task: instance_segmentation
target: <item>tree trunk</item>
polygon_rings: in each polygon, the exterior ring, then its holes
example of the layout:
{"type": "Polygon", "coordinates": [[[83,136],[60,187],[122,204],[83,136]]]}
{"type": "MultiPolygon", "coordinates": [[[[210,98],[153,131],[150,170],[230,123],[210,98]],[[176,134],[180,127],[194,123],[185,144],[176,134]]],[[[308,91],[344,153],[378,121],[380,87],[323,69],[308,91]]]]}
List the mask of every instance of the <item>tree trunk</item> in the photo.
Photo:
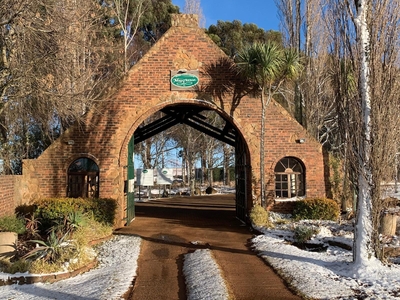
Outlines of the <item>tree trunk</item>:
{"type": "Polygon", "coordinates": [[[264,148],[265,140],[264,142],[265,128],[265,108],[266,110],[265,98],[264,91],[265,93],[264,87],[261,92],[261,104],[262,108],[261,115],[261,126],[260,147],[260,182],[261,202],[261,206],[264,207],[266,206],[265,192],[264,179],[265,172],[264,159],[264,148]]]}
{"type": "Polygon", "coordinates": [[[367,25],[367,13],[369,8],[366,0],[358,0],[357,15],[355,20],[358,30],[361,56],[360,67],[361,72],[360,77],[360,90],[362,106],[362,115],[363,133],[361,139],[359,162],[358,168],[359,168],[358,186],[359,190],[354,239],[354,245],[353,258],[357,271],[361,273],[363,269],[368,267],[370,260],[376,257],[372,237],[373,233],[372,210],[372,191],[371,187],[372,181],[372,176],[370,167],[371,143],[371,115],[370,117],[371,105],[369,80],[370,72],[369,60],[370,54],[370,44],[369,31],[367,25]]]}
{"type": "Polygon", "coordinates": [[[224,184],[227,186],[231,185],[230,184],[230,172],[229,168],[230,164],[230,147],[226,144],[225,143],[223,147],[224,157],[224,163],[223,161],[224,167],[224,184]]]}

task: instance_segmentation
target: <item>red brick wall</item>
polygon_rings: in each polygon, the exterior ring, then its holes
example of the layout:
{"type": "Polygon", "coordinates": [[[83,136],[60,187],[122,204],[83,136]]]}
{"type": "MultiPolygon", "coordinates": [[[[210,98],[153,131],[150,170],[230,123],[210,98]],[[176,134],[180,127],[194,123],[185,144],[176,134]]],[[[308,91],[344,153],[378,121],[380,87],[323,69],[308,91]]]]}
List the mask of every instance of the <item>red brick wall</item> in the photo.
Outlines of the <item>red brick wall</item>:
{"type": "Polygon", "coordinates": [[[15,192],[16,188],[17,183],[18,185],[17,177],[19,176],[4,175],[0,175],[0,217],[3,216],[10,215],[14,214],[16,205],[16,200],[17,196],[15,192]]]}
{"type": "Polygon", "coordinates": [[[268,210],[272,211],[273,212],[285,214],[292,214],[295,206],[296,201],[276,201],[268,210]]]}
{"type": "MultiPolygon", "coordinates": [[[[248,97],[238,99],[235,95],[235,82],[227,89],[224,89],[234,76],[223,64],[224,54],[206,35],[197,25],[197,20],[190,15],[180,15],[173,18],[174,25],[130,71],[116,93],[106,100],[94,111],[88,113],[85,124],[71,128],[58,140],[49,147],[37,160],[24,160],[21,193],[25,202],[39,197],[66,196],[68,166],[77,158],[82,156],[91,157],[100,167],[100,197],[110,197],[116,199],[119,204],[118,224],[123,224],[125,201],[123,190],[126,177],[127,145],[136,128],[147,118],[164,107],[170,105],[186,103],[209,107],[215,110],[232,123],[243,137],[249,150],[248,154],[252,171],[248,176],[249,181],[249,208],[252,204],[252,190],[250,183],[253,179],[257,182],[259,177],[260,100],[248,97]],[[198,69],[200,73],[200,91],[170,91],[170,70],[198,69]],[[67,144],[68,139],[75,142],[71,145],[67,144]]],[[[276,163],[285,156],[293,156],[302,160],[306,166],[307,196],[325,196],[323,159],[321,146],[309,136],[301,126],[277,103],[271,102],[267,110],[266,119],[265,150],[267,178],[271,178],[276,163]],[[296,139],[305,137],[307,141],[303,144],[296,143],[296,139]]],[[[268,188],[271,192],[274,188],[274,182],[270,180],[268,188]]]]}

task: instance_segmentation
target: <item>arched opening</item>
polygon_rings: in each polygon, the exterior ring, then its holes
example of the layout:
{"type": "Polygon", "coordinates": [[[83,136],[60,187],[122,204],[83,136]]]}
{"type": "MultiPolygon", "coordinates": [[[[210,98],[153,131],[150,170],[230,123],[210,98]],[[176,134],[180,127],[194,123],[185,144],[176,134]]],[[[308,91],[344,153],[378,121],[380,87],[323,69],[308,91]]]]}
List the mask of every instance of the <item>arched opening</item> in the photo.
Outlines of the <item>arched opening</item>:
{"type": "Polygon", "coordinates": [[[275,176],[275,198],[289,198],[300,197],[305,195],[305,173],[303,163],[299,159],[292,157],[284,157],[277,163],[274,170],[275,176]]]}
{"type": "MultiPolygon", "coordinates": [[[[153,137],[161,136],[160,141],[163,142],[171,138],[169,130],[184,126],[179,136],[183,139],[190,138],[192,143],[187,150],[180,140],[174,146],[169,145],[169,149],[180,148],[173,150],[173,156],[170,160],[174,161],[172,174],[179,174],[179,180],[185,181],[193,195],[205,194],[206,184],[211,185],[216,176],[211,169],[221,168],[216,171],[222,174],[220,179],[224,185],[230,180],[236,202],[236,217],[243,221],[247,221],[247,215],[250,208],[249,195],[250,162],[248,148],[243,137],[228,116],[212,107],[204,105],[197,105],[193,103],[168,105],[156,112],[139,126],[134,133],[131,139],[136,147],[140,146],[140,153],[149,160],[135,165],[135,169],[154,169],[154,174],[158,173],[155,169],[171,168],[171,163],[168,167],[167,155],[162,151],[158,158],[152,161],[148,159],[153,155],[150,150],[157,148],[153,137]],[[213,166],[209,149],[205,150],[211,140],[217,141],[221,161],[213,166]],[[190,161],[194,152],[198,159],[198,166],[194,161],[190,161]],[[199,136],[193,137],[193,129],[199,136]],[[199,187],[204,189],[199,192],[199,187]]],[[[134,208],[131,213],[128,208],[132,206],[130,191],[133,189],[128,185],[127,215],[128,220],[132,219],[134,208]]],[[[128,148],[128,170],[132,153],[128,148]]],[[[132,179],[132,175],[127,174],[128,184],[132,179]]],[[[136,154],[139,149],[135,148],[136,154]]]]}
{"type": "Polygon", "coordinates": [[[85,198],[99,198],[99,168],[97,164],[91,159],[86,157],[80,157],[72,162],[68,168],[68,176],[67,197],[76,198],[80,197],[85,198]]]}

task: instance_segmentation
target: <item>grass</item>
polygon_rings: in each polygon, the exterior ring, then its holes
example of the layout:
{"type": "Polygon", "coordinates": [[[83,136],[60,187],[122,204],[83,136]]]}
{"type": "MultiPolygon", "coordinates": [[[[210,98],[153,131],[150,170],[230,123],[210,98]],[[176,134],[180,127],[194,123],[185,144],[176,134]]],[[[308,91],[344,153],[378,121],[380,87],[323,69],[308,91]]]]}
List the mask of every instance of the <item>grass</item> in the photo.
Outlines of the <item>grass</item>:
{"type": "Polygon", "coordinates": [[[268,216],[268,212],[262,207],[259,205],[254,205],[250,213],[250,219],[252,223],[256,226],[267,226],[269,222],[268,216]]]}

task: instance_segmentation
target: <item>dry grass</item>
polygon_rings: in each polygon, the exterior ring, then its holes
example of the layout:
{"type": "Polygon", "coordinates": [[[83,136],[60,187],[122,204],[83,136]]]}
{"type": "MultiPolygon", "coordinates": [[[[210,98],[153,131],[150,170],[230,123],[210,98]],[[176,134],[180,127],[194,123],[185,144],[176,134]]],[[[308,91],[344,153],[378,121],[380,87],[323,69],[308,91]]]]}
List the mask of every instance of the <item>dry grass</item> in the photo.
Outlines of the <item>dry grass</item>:
{"type": "Polygon", "coordinates": [[[256,226],[267,226],[269,222],[268,216],[268,212],[262,207],[259,205],[254,205],[250,213],[250,219],[252,223],[256,226]]]}

